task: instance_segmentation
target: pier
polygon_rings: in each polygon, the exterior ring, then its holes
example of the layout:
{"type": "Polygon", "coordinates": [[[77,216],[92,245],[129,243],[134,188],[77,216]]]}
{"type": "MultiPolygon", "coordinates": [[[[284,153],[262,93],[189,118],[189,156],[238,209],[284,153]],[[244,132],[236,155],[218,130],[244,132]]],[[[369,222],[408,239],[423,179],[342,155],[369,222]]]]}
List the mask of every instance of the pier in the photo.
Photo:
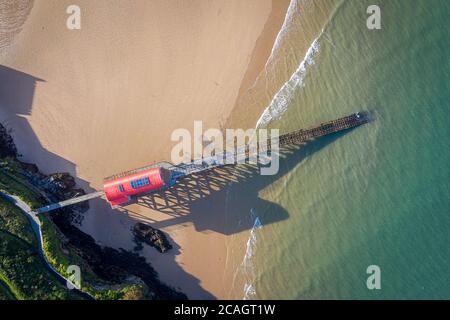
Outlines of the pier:
{"type": "Polygon", "coordinates": [[[319,137],[346,130],[352,128],[356,127],[369,122],[368,114],[364,113],[356,113],[345,117],[330,121],[322,123],[316,126],[306,129],[302,129],[286,134],[280,135],[279,140],[279,145],[282,146],[289,144],[300,144],[319,137]]]}
{"type": "MultiPolygon", "coordinates": [[[[290,145],[296,145],[331,134],[354,128],[369,122],[369,117],[367,113],[356,113],[334,120],[326,122],[320,124],[306,129],[302,129],[289,133],[283,134],[278,137],[269,138],[264,146],[257,143],[257,153],[270,151],[273,143],[278,139],[279,147],[290,145]]],[[[144,173],[155,168],[163,168],[167,170],[171,173],[171,178],[169,183],[164,187],[169,187],[177,182],[177,180],[185,176],[197,173],[226,165],[223,160],[227,153],[222,153],[213,156],[192,161],[192,162],[175,165],[168,162],[162,162],[150,165],[124,172],[105,178],[105,182],[110,182],[119,179],[125,180],[129,177],[144,173]]],[[[92,193],[59,202],[37,209],[35,213],[43,213],[92,199],[105,196],[104,190],[92,193]]],[[[236,160],[239,156],[243,156],[247,159],[251,156],[250,146],[248,145],[242,147],[233,153],[236,160]]],[[[139,196],[139,189],[134,196],[139,196]]]]}

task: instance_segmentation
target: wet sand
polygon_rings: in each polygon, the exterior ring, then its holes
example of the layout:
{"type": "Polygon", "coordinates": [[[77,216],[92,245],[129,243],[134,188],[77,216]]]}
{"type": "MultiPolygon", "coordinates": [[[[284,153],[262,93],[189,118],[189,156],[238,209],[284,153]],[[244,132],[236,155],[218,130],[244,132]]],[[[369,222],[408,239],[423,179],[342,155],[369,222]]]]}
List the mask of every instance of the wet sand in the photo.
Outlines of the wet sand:
{"type": "MultiPolygon", "coordinates": [[[[289,4],[288,0],[209,1],[78,1],[81,11],[81,30],[67,30],[65,10],[72,1],[34,1],[31,11],[20,8],[27,19],[8,40],[8,46],[0,51],[0,120],[13,130],[13,135],[24,160],[35,163],[46,173],[67,171],[77,176],[79,185],[89,190],[100,189],[103,176],[163,160],[170,160],[170,151],[174,144],[170,140],[170,133],[177,128],[193,129],[193,120],[203,120],[204,127],[218,127],[226,121],[239,97],[246,93],[264,67],[289,4]]],[[[241,232],[249,232],[245,228],[233,230],[234,222],[225,209],[226,184],[231,175],[218,172],[214,185],[193,192],[190,184],[162,197],[148,197],[121,210],[111,210],[104,200],[91,201],[91,210],[86,213],[82,228],[102,244],[131,250],[134,246],[129,228],[138,220],[149,221],[169,234],[175,249],[169,254],[160,254],[148,246],[142,251],[159,273],[162,280],[184,291],[191,298],[228,298],[230,294],[233,265],[242,257],[245,247],[238,246],[232,250],[228,244],[241,232]]],[[[199,186],[198,181],[189,181],[193,185],[199,186]]],[[[208,185],[210,177],[200,185],[208,185]]]]}

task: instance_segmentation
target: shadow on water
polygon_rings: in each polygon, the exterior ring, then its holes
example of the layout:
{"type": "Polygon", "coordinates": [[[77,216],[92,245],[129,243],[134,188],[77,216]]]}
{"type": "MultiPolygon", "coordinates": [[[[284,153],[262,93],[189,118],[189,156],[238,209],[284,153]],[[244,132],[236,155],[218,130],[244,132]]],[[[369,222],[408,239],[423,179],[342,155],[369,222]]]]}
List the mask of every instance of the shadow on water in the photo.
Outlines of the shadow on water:
{"type": "Polygon", "coordinates": [[[137,201],[138,205],[166,214],[169,218],[159,222],[126,208],[118,209],[142,220],[146,221],[156,228],[163,228],[174,225],[184,225],[192,222],[198,232],[213,231],[228,235],[236,233],[252,228],[255,219],[249,214],[252,210],[257,209],[257,215],[263,225],[274,223],[288,219],[289,213],[280,205],[261,198],[259,193],[273,183],[287,174],[308,157],[345,135],[349,131],[345,131],[310,141],[302,145],[296,146],[292,145],[284,147],[280,150],[280,162],[278,174],[272,175],[261,175],[259,166],[250,164],[232,165],[216,168],[194,175],[183,178],[174,185],[167,189],[140,197],[137,201]],[[218,207],[211,207],[211,203],[215,203],[218,207]]]}
{"type": "MultiPolygon", "coordinates": [[[[155,210],[166,215],[167,220],[159,220],[153,219],[147,213],[143,214],[133,211],[132,206],[125,207],[118,210],[131,217],[147,223],[158,229],[169,227],[182,228],[188,224],[192,224],[197,231],[206,233],[212,231],[230,235],[253,228],[256,216],[263,225],[287,220],[289,216],[287,210],[278,204],[264,199],[260,197],[260,191],[267,187],[277,180],[288,174],[310,156],[324,148],[346,134],[348,131],[323,137],[299,146],[290,146],[280,150],[280,168],[278,174],[271,176],[262,176],[257,166],[246,165],[228,166],[207,171],[201,174],[186,177],[168,189],[141,197],[136,201],[139,206],[155,210]]],[[[169,238],[174,248],[163,255],[174,262],[180,252],[178,244],[169,238]]],[[[205,291],[201,292],[190,290],[193,294],[192,298],[201,299],[210,299],[211,295],[205,295],[205,291]]]]}
{"type": "MultiPolygon", "coordinates": [[[[299,146],[289,146],[280,150],[280,168],[278,174],[271,176],[261,176],[258,166],[245,165],[229,166],[211,170],[200,174],[183,179],[169,189],[141,197],[137,203],[141,206],[155,210],[168,215],[168,220],[157,221],[126,208],[119,209],[129,215],[144,221],[156,228],[162,228],[176,225],[181,227],[187,224],[192,224],[198,232],[204,232],[213,231],[228,235],[251,229],[255,224],[256,216],[262,225],[266,225],[287,220],[290,213],[280,205],[266,200],[260,197],[260,192],[277,180],[288,174],[297,166],[309,157],[347,134],[350,130],[317,139],[299,146]]],[[[166,255],[173,255],[173,261],[180,250],[177,249],[170,251],[166,255]]],[[[195,298],[202,299],[209,298],[199,294],[195,294],[195,298]]],[[[175,248],[179,247],[175,244],[175,248]]]]}

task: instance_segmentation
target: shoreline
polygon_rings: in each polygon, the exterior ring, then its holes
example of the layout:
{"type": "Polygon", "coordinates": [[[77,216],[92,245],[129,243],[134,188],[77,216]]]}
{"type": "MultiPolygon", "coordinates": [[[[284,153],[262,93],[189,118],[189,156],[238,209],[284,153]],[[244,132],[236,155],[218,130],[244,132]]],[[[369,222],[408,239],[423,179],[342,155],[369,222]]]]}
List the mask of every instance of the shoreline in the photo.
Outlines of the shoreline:
{"type": "MultiPolygon", "coordinates": [[[[206,127],[217,127],[226,120],[238,98],[248,90],[263,69],[285,16],[290,1],[265,0],[246,2],[196,2],[190,6],[159,1],[136,3],[135,23],[130,26],[127,15],[131,9],[123,5],[110,9],[105,1],[83,4],[83,27],[80,33],[63,30],[65,15],[52,17],[53,10],[63,10],[67,1],[36,2],[22,30],[1,60],[7,69],[0,70],[0,79],[14,81],[18,90],[9,93],[0,101],[5,108],[0,113],[0,119],[14,129],[13,135],[20,152],[26,161],[37,163],[44,173],[67,172],[78,177],[78,185],[87,191],[100,188],[102,177],[128,169],[167,159],[170,154],[170,146],[167,142],[173,129],[192,125],[194,120],[203,120],[206,127]],[[163,12],[149,20],[151,12],[163,12]],[[129,113],[125,106],[133,106],[133,112],[129,113]],[[42,29],[33,27],[42,24],[42,29]],[[112,18],[115,26],[109,24],[112,18]],[[18,97],[25,92],[25,98],[18,97]]],[[[119,211],[112,210],[101,200],[90,201],[91,210],[86,214],[82,229],[103,245],[131,250],[134,245],[129,228],[137,221],[155,224],[169,236],[174,249],[163,255],[146,245],[142,253],[157,271],[162,281],[178,288],[192,298],[227,298],[229,288],[229,275],[225,269],[232,258],[227,244],[236,234],[230,233],[226,215],[221,215],[225,207],[226,194],[219,191],[205,200],[180,205],[181,209],[174,216],[142,204],[130,205],[119,211]]]]}

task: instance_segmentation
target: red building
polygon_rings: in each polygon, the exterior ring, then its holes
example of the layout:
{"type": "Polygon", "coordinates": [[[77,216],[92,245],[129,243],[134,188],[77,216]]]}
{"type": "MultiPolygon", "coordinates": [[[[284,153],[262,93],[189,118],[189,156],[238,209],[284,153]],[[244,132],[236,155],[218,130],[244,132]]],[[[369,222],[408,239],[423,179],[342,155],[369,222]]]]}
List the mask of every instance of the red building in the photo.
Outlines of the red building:
{"type": "Polygon", "coordinates": [[[171,171],[161,167],[153,167],[119,175],[105,180],[103,189],[107,199],[113,207],[118,205],[122,205],[129,202],[133,196],[158,190],[167,186],[170,184],[172,177],[171,171]]]}

